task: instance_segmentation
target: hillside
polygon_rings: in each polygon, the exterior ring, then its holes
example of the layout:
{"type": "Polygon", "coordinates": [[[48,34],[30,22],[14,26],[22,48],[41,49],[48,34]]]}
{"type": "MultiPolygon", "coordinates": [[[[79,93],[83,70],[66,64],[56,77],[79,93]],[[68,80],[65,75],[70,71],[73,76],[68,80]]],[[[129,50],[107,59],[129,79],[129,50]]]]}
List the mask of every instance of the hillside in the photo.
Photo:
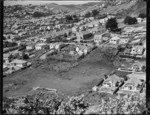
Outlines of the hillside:
{"type": "Polygon", "coordinates": [[[54,11],[69,11],[67,12],[71,11],[72,11],[72,10],[68,8],[63,6],[64,5],[60,5],[53,3],[49,3],[51,4],[45,4],[45,6],[47,6],[49,8],[53,8],[54,11]]]}
{"type": "Polygon", "coordinates": [[[133,1],[128,1],[122,4],[114,6],[109,6],[101,12],[104,13],[116,14],[120,17],[123,17],[127,15],[132,15],[136,16],[140,14],[138,13],[146,13],[146,2],[142,0],[131,0],[133,1]]]}
{"type": "Polygon", "coordinates": [[[94,6],[95,5],[99,4],[101,2],[90,2],[88,3],[79,5],[75,5],[71,4],[72,5],[61,5],[63,6],[70,9],[75,10],[81,11],[86,10],[90,9],[89,8],[94,6]]]}

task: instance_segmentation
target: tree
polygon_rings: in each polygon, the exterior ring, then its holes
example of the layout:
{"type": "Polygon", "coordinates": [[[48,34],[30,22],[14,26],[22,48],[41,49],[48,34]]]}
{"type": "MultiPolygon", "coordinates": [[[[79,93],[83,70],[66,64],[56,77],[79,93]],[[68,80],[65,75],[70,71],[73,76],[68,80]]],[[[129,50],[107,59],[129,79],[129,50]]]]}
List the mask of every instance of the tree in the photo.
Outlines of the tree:
{"type": "Polygon", "coordinates": [[[146,14],[144,13],[140,13],[138,17],[141,18],[146,18],[146,14]]]}
{"type": "Polygon", "coordinates": [[[108,29],[112,31],[118,29],[118,24],[116,18],[111,18],[110,20],[109,18],[106,24],[106,29],[108,29]]]}
{"type": "Polygon", "coordinates": [[[26,60],[27,59],[29,59],[29,56],[27,54],[23,54],[22,57],[22,58],[26,60]]]}
{"type": "Polygon", "coordinates": [[[99,13],[99,11],[98,10],[94,10],[93,9],[92,14],[94,17],[98,15],[99,13]]]}
{"type": "Polygon", "coordinates": [[[45,16],[45,14],[40,12],[34,12],[33,15],[33,17],[40,17],[45,16]]]}
{"type": "Polygon", "coordinates": [[[87,18],[91,16],[91,13],[89,12],[85,14],[85,18],[86,16],[87,18]]]}
{"type": "Polygon", "coordinates": [[[137,23],[137,19],[134,17],[126,16],[126,18],[124,20],[124,24],[130,24],[128,25],[135,24],[137,23]]]}

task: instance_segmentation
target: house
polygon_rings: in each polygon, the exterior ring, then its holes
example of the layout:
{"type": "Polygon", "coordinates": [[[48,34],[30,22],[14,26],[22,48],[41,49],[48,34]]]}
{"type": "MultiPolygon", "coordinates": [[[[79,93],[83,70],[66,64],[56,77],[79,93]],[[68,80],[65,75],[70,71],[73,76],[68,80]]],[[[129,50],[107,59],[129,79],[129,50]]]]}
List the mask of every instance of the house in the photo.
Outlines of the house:
{"type": "Polygon", "coordinates": [[[136,55],[142,55],[144,51],[144,47],[143,46],[135,45],[137,46],[133,46],[131,50],[131,54],[136,55]]]}
{"type": "Polygon", "coordinates": [[[27,61],[23,60],[16,59],[12,61],[11,64],[11,65],[15,67],[15,66],[18,67],[23,68],[27,66],[27,61]]]}
{"type": "Polygon", "coordinates": [[[107,41],[111,38],[111,34],[110,33],[106,33],[102,35],[102,40],[103,42],[107,41]]]}
{"type": "Polygon", "coordinates": [[[81,32],[76,32],[77,41],[80,42],[82,39],[83,41],[83,33],[81,32]]]}
{"type": "Polygon", "coordinates": [[[129,38],[125,37],[123,37],[119,40],[119,44],[125,44],[129,42],[129,38]]]}
{"type": "Polygon", "coordinates": [[[79,53],[82,52],[82,54],[86,55],[90,50],[91,49],[86,46],[79,45],[76,47],[76,51],[79,53]]]}
{"type": "Polygon", "coordinates": [[[144,73],[140,74],[142,73],[138,74],[140,73],[131,73],[133,74],[129,74],[126,76],[130,79],[134,79],[132,78],[137,79],[138,79],[144,82],[145,80],[146,82],[146,74],[144,73]]]}
{"type": "Polygon", "coordinates": [[[50,49],[54,49],[59,50],[63,47],[65,46],[65,44],[59,43],[50,43],[49,46],[50,49]]]}
{"type": "Polygon", "coordinates": [[[113,44],[117,44],[119,42],[120,38],[117,36],[113,37],[112,37],[109,42],[109,43],[113,44]]]}
{"type": "Polygon", "coordinates": [[[46,38],[40,38],[41,43],[42,42],[46,42],[46,38]]]}
{"type": "Polygon", "coordinates": [[[127,94],[140,93],[140,92],[142,88],[141,85],[142,87],[142,83],[140,79],[134,77],[132,78],[131,78],[126,81],[125,82],[123,86],[119,89],[118,94],[127,94]]]}
{"type": "Polygon", "coordinates": [[[117,89],[115,88],[118,88],[123,82],[123,78],[121,78],[118,76],[114,74],[110,76],[106,79],[103,80],[105,81],[101,84],[103,85],[98,88],[98,92],[112,93],[117,89]]]}
{"type": "Polygon", "coordinates": [[[143,19],[141,18],[137,18],[137,22],[139,23],[143,21],[143,19]]]}
{"type": "Polygon", "coordinates": [[[135,62],[132,66],[132,70],[134,70],[135,72],[139,72],[146,71],[142,69],[146,69],[146,63],[144,62],[135,62]]]}
{"type": "Polygon", "coordinates": [[[30,50],[34,49],[35,46],[31,44],[26,46],[26,50],[30,50]]]}
{"type": "Polygon", "coordinates": [[[122,52],[121,52],[120,56],[121,55],[129,56],[131,53],[131,49],[127,48],[122,52]]]}
{"type": "Polygon", "coordinates": [[[105,19],[101,19],[98,21],[102,24],[105,24],[106,22],[106,20],[105,19]]]}
{"type": "Polygon", "coordinates": [[[39,43],[35,45],[35,49],[38,50],[42,50],[43,48],[46,44],[47,43],[39,43]]]}
{"type": "Polygon", "coordinates": [[[9,63],[9,56],[12,54],[7,53],[5,54],[3,54],[3,61],[4,59],[6,63],[9,63]]]}
{"type": "Polygon", "coordinates": [[[98,33],[94,35],[94,42],[98,44],[102,42],[102,34],[100,33],[98,33]]]}
{"type": "Polygon", "coordinates": [[[72,33],[76,33],[79,29],[78,26],[76,26],[72,28],[72,33]]]}

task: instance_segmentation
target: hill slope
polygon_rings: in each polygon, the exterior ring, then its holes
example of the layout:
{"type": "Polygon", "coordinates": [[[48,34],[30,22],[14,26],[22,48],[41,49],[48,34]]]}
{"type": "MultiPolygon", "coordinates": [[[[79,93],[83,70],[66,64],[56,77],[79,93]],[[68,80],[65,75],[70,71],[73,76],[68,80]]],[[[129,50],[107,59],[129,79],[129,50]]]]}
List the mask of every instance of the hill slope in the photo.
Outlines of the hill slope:
{"type": "Polygon", "coordinates": [[[119,16],[123,17],[127,15],[132,15],[136,16],[140,14],[141,13],[146,13],[146,2],[142,0],[131,0],[133,1],[129,1],[119,5],[113,6],[108,6],[104,11],[103,9],[102,13],[106,13],[117,14],[119,16]]]}
{"type": "Polygon", "coordinates": [[[60,5],[53,3],[49,3],[51,4],[45,4],[45,6],[47,6],[49,8],[53,8],[54,11],[69,11],[67,12],[71,11],[72,11],[72,10],[68,8],[63,6],[64,5],[60,5]]]}

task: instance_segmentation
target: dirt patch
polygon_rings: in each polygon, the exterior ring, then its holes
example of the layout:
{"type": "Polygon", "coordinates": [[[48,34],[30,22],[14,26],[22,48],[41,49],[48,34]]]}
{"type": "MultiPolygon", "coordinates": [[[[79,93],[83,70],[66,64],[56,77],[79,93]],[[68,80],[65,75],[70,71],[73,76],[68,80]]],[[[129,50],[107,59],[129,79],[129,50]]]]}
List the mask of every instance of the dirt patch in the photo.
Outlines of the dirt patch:
{"type": "Polygon", "coordinates": [[[58,72],[49,70],[41,69],[40,67],[38,68],[29,68],[13,74],[11,76],[4,78],[4,86],[5,86],[11,83],[16,83],[16,85],[14,86],[9,86],[12,88],[8,90],[7,92],[5,88],[3,94],[7,96],[14,95],[19,95],[28,94],[32,88],[32,87],[36,87],[38,86],[48,88],[57,89],[57,91],[59,91],[67,95],[76,95],[89,90],[96,84],[97,84],[97,81],[104,77],[104,74],[110,73],[113,69],[113,65],[106,60],[106,58],[102,57],[102,53],[101,53],[100,49],[96,49],[92,52],[82,60],[79,63],[79,64],[74,67],[69,69],[69,71],[62,72],[58,72]]]}

